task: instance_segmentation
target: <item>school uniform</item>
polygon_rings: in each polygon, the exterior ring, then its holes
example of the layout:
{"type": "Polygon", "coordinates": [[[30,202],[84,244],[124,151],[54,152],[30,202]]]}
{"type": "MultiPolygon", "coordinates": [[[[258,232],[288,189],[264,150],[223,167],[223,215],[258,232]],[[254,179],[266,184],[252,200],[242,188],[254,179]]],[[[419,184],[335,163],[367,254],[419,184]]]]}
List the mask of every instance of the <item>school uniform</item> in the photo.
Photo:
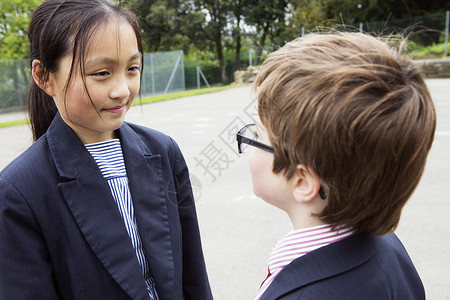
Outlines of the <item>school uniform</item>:
{"type": "MultiPolygon", "coordinates": [[[[0,299],[149,299],[145,280],[125,225],[111,191],[96,162],[76,135],[57,114],[46,133],[0,173],[0,299]]],[[[190,185],[187,166],[177,145],[171,138],[156,131],[125,122],[119,130],[120,139],[136,221],[151,276],[155,284],[159,299],[212,299],[203,256],[193,196],[190,185]]]]}
{"type": "Polygon", "coordinates": [[[394,233],[383,236],[376,236],[369,234],[360,233],[322,247],[296,259],[283,268],[273,280],[260,299],[265,300],[281,299],[285,300],[302,299],[321,300],[334,299],[362,300],[399,299],[410,300],[425,299],[424,288],[417,272],[405,249],[394,233]]]}

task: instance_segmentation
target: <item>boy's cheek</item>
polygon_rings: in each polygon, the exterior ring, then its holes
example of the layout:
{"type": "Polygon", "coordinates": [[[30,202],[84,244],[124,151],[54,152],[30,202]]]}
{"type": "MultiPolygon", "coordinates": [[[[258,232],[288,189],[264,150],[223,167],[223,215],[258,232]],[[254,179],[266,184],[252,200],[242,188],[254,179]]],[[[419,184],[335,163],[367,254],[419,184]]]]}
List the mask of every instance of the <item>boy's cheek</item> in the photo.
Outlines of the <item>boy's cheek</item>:
{"type": "Polygon", "coordinates": [[[273,159],[269,153],[265,154],[263,150],[257,149],[253,149],[249,154],[249,165],[253,186],[253,190],[255,195],[265,200],[266,196],[265,190],[270,189],[271,179],[273,173],[272,172],[271,166],[273,159]]]}
{"type": "Polygon", "coordinates": [[[255,194],[259,197],[257,189],[258,184],[259,180],[258,175],[259,168],[254,156],[254,151],[251,151],[248,156],[248,163],[250,171],[253,186],[253,190],[255,194]]]}

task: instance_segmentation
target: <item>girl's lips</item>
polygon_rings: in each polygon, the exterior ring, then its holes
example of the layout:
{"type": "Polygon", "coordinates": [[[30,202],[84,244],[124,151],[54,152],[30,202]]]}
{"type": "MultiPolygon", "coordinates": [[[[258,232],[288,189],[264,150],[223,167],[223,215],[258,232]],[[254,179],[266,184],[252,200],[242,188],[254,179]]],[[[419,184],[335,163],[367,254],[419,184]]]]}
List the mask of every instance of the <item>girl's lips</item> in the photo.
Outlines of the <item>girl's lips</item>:
{"type": "Polygon", "coordinates": [[[118,105],[120,106],[111,107],[113,108],[105,109],[105,110],[111,113],[119,113],[123,112],[125,105],[118,105]]]}

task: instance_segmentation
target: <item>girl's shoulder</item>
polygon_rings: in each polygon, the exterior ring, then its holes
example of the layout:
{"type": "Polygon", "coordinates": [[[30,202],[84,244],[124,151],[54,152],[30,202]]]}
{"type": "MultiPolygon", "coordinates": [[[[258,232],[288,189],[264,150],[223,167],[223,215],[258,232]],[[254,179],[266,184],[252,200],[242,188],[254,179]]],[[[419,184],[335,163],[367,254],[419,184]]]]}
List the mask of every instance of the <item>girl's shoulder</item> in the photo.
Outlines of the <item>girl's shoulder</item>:
{"type": "Polygon", "coordinates": [[[139,139],[143,141],[146,146],[153,152],[163,152],[175,150],[175,151],[179,151],[178,145],[176,143],[171,137],[164,133],[151,128],[146,127],[141,125],[125,122],[121,129],[121,133],[125,139],[131,139],[133,142],[133,135],[132,133],[136,134],[139,139]]]}
{"type": "Polygon", "coordinates": [[[44,135],[35,142],[23,152],[12,161],[0,172],[0,176],[4,177],[11,173],[24,172],[26,173],[41,169],[44,166],[48,166],[48,160],[49,148],[46,139],[45,135],[44,135]]]}
{"type": "Polygon", "coordinates": [[[137,134],[141,137],[149,139],[153,141],[162,143],[166,143],[173,139],[171,139],[171,137],[157,130],[141,125],[133,123],[125,122],[124,125],[129,127],[131,129],[137,134]]]}
{"type": "Polygon", "coordinates": [[[162,158],[167,160],[172,165],[181,158],[183,157],[182,153],[177,143],[169,136],[161,132],[144,126],[126,122],[120,129],[122,147],[125,145],[130,146],[136,149],[138,148],[142,151],[152,155],[161,155],[162,158]]]}
{"type": "Polygon", "coordinates": [[[16,189],[28,195],[32,195],[33,191],[39,190],[43,187],[57,186],[56,183],[59,177],[56,171],[55,165],[51,158],[51,154],[45,137],[43,135],[42,137],[6,166],[0,173],[0,178],[3,183],[8,182],[16,189]]]}

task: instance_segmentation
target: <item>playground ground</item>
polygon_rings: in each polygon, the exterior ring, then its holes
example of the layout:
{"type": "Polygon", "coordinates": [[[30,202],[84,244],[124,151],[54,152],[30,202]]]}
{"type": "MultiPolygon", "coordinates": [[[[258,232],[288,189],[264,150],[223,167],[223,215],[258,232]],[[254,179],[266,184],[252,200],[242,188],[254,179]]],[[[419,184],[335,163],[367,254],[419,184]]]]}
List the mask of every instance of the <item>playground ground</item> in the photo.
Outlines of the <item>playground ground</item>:
{"type": "MultiPolygon", "coordinates": [[[[246,157],[237,155],[234,137],[237,130],[251,121],[255,111],[255,102],[249,86],[242,86],[220,92],[134,107],[128,113],[127,120],[160,130],[172,136],[180,145],[189,166],[197,202],[197,209],[205,256],[211,284],[215,299],[254,299],[260,284],[266,275],[268,258],[272,247],[291,227],[288,217],[282,212],[254,196],[246,157]]],[[[447,177],[450,169],[450,79],[432,79],[427,81],[436,107],[438,122],[434,144],[429,156],[425,172],[417,189],[404,209],[399,227],[396,231],[409,253],[423,281],[428,299],[450,299],[450,185],[447,177]]],[[[28,125],[0,128],[0,170],[31,144],[31,135],[28,125]]],[[[0,114],[0,122],[21,119],[26,116],[22,113],[0,114]]]]}

